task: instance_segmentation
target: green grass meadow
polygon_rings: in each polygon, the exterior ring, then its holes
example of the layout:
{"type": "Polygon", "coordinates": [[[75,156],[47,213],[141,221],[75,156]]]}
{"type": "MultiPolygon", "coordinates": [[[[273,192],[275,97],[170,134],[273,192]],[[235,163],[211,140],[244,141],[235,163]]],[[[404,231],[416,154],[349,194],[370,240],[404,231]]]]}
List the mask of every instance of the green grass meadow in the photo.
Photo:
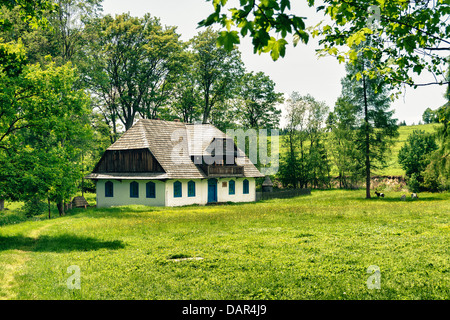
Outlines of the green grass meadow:
{"type": "Polygon", "coordinates": [[[388,193],[385,198],[365,200],[363,190],[352,191],[330,190],[326,191],[312,191],[311,195],[288,199],[274,199],[256,203],[164,208],[133,206],[104,209],[74,209],[66,216],[49,219],[44,216],[25,221],[12,219],[19,209],[8,203],[10,210],[0,213],[0,221],[4,222],[0,227],[0,299],[156,299],[160,300],[177,299],[227,299],[231,300],[252,299],[352,299],[450,299],[450,194],[420,193],[420,199],[400,201],[401,193],[388,193]],[[369,289],[367,282],[372,273],[367,273],[368,266],[377,266],[380,271],[380,289],[369,289]],[[68,286],[73,276],[71,265],[79,269],[79,289],[68,286]]]}

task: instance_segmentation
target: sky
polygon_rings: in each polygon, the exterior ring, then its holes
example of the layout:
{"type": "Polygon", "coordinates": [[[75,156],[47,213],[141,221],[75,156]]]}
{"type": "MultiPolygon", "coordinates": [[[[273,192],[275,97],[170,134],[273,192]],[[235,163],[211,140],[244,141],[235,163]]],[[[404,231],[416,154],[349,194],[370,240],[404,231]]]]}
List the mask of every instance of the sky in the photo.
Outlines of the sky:
{"type": "MultiPolygon", "coordinates": [[[[286,99],[294,90],[302,95],[311,94],[317,101],[324,101],[332,109],[341,92],[341,85],[340,81],[345,75],[345,64],[339,64],[336,58],[332,57],[318,58],[315,51],[318,47],[317,39],[311,38],[307,45],[299,43],[298,47],[288,46],[285,57],[273,62],[269,54],[254,55],[250,37],[242,38],[239,47],[247,71],[263,72],[271,78],[276,84],[275,91],[284,93],[286,99]]],[[[159,18],[162,24],[168,26],[177,26],[177,33],[181,35],[181,40],[187,41],[204,29],[198,28],[198,23],[213,12],[212,3],[205,0],[103,0],[103,13],[113,15],[127,12],[134,16],[142,16],[147,13],[159,18]]],[[[416,124],[422,120],[422,114],[428,107],[434,110],[445,104],[444,94],[445,86],[433,85],[415,89],[408,87],[404,89],[402,95],[390,105],[395,111],[394,117],[401,121],[406,121],[407,125],[416,124]]],[[[308,7],[305,1],[292,1],[292,12],[307,18],[306,22],[307,26],[316,24],[323,19],[323,15],[308,7]]],[[[422,83],[434,81],[430,76],[423,76],[418,79],[422,83]]],[[[283,106],[279,107],[284,111],[283,106]]]]}

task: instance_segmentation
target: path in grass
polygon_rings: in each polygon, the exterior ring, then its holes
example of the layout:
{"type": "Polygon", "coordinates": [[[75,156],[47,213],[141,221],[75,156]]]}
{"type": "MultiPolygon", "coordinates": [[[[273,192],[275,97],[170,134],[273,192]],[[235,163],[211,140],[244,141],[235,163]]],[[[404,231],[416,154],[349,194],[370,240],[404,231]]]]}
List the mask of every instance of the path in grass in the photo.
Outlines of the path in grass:
{"type": "Polygon", "coordinates": [[[0,272],[3,268],[3,276],[0,285],[0,300],[11,300],[16,298],[16,294],[14,288],[16,285],[15,277],[24,270],[26,262],[30,260],[30,254],[36,246],[41,232],[54,225],[56,221],[52,221],[36,229],[32,229],[28,234],[28,237],[33,241],[28,242],[18,249],[11,250],[11,253],[3,255],[1,259],[5,262],[0,263],[0,272]]]}

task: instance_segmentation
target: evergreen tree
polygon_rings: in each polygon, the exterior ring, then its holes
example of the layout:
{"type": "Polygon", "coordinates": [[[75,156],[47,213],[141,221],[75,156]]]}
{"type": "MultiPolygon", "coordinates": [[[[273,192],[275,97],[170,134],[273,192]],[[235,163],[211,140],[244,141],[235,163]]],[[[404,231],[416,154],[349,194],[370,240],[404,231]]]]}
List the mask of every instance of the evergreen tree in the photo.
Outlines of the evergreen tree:
{"type": "MultiPolygon", "coordinates": [[[[366,182],[366,198],[371,198],[370,193],[371,175],[372,171],[386,166],[385,158],[393,139],[398,136],[398,130],[397,119],[393,118],[394,111],[390,111],[390,98],[388,84],[380,77],[369,77],[365,72],[370,66],[372,62],[360,55],[356,57],[356,61],[351,64],[346,65],[347,76],[342,80],[342,96],[355,106],[356,114],[358,121],[358,126],[356,131],[355,146],[364,155],[364,174],[366,182]]],[[[367,46],[371,45],[370,40],[368,40],[361,45],[367,46]]],[[[372,57],[376,60],[378,57],[372,57]]]]}
{"type": "Polygon", "coordinates": [[[329,150],[332,155],[333,161],[338,171],[339,188],[354,188],[364,175],[364,158],[362,153],[354,147],[359,122],[357,118],[357,107],[344,98],[339,97],[335,105],[334,111],[330,113],[327,121],[327,125],[331,132],[328,136],[329,142],[329,150]]]}

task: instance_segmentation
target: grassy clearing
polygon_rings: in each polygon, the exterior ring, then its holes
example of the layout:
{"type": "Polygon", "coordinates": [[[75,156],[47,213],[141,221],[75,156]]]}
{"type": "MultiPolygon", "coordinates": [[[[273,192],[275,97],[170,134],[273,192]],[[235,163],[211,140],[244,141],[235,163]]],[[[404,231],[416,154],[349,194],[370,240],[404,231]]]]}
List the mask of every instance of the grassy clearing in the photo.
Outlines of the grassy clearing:
{"type": "Polygon", "coordinates": [[[246,204],[214,206],[194,206],[178,208],[157,208],[134,206],[105,209],[74,210],[70,215],[50,220],[28,221],[0,227],[0,282],[0,298],[11,299],[450,299],[450,251],[448,245],[450,238],[450,194],[421,194],[418,200],[400,201],[400,193],[390,193],[383,199],[364,200],[364,191],[334,191],[313,191],[311,196],[246,204]],[[381,289],[368,290],[366,282],[369,276],[366,269],[372,265],[379,266],[381,273],[381,289]],[[81,274],[81,289],[68,289],[67,280],[71,275],[66,269],[74,265],[79,266],[81,274]]]}

